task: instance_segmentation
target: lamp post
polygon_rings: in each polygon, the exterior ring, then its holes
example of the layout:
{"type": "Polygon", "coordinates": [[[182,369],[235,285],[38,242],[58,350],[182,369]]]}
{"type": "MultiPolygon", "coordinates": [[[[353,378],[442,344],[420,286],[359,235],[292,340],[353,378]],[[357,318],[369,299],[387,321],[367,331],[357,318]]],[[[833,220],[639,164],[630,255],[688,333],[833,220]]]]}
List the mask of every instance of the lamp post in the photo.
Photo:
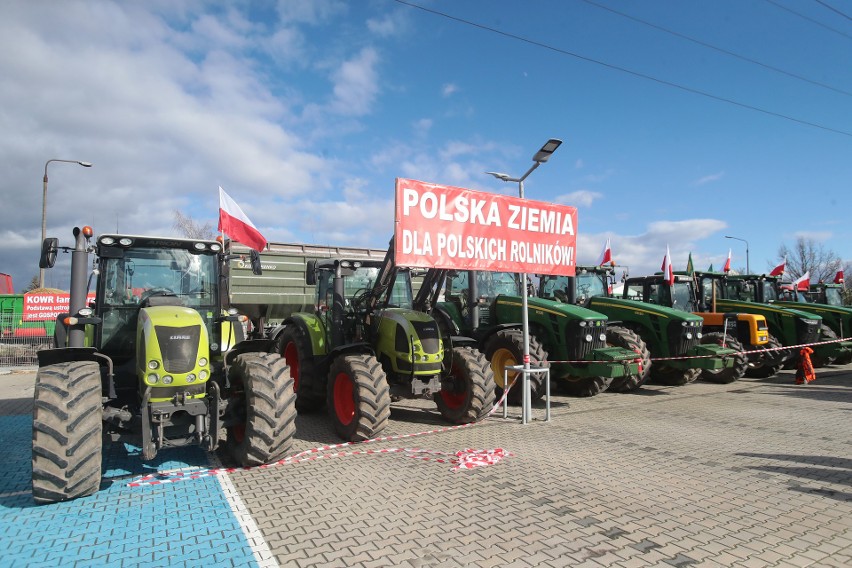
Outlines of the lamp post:
{"type": "MultiPolygon", "coordinates": [[[[45,164],[43,182],[43,193],[42,216],[41,237],[42,243],[46,237],[46,204],[48,184],[48,177],[47,173],[48,165],[52,162],[74,163],[87,168],[92,166],[92,163],[77,160],[49,159],[45,164]]],[[[44,288],[44,268],[40,268],[39,275],[39,287],[44,288]]]]}
{"type": "MultiPolygon", "coordinates": [[[[522,379],[523,395],[523,407],[522,412],[524,419],[524,423],[528,422],[531,415],[531,396],[529,382],[530,359],[529,352],[528,293],[526,279],[526,273],[521,273],[520,277],[522,281],[522,320],[523,342],[523,363],[524,371],[522,379]]],[[[520,199],[524,199],[524,181],[534,170],[547,161],[556,149],[561,145],[562,141],[558,139],[549,139],[533,157],[533,164],[521,177],[517,178],[501,172],[484,172],[506,182],[518,183],[520,199]]]]}
{"type": "Polygon", "coordinates": [[[726,235],[725,238],[741,241],[745,243],[746,247],[747,273],[751,274],[750,270],[749,257],[749,248],[748,241],[744,239],[736,237],[726,235]]]}

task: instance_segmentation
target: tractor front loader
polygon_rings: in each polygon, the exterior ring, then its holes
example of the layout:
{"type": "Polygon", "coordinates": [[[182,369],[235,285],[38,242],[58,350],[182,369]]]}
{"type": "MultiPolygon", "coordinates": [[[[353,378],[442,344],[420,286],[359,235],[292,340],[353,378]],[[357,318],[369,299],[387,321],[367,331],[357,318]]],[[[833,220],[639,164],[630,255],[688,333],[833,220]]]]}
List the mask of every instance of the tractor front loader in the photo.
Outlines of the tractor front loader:
{"type": "Polygon", "coordinates": [[[334,258],[309,261],[305,279],[316,291],[315,313],[296,312],[271,334],[282,356],[293,369],[299,411],[316,410],[325,403],[337,434],[347,441],[362,441],[376,436],[387,424],[392,399],[432,396],[443,419],[455,424],[475,422],[487,416],[494,404],[495,383],[491,368],[472,340],[442,335],[440,328],[431,315],[412,309],[413,297],[410,270],[395,265],[392,240],[384,260],[334,258]]]}
{"type": "MultiPolygon", "coordinates": [[[[211,452],[226,442],[238,463],[248,466],[279,461],[290,450],[295,429],[295,397],[288,367],[279,357],[268,353],[269,340],[242,341],[242,326],[237,315],[221,304],[221,289],[229,284],[220,271],[226,260],[221,244],[215,241],[108,234],[91,246],[92,229],[74,228],[69,313],[57,317],[54,348],[40,351],[35,391],[32,452],[32,485],[35,502],[46,503],[71,499],[96,492],[100,486],[103,439],[108,435],[115,440],[125,439],[140,446],[143,460],[152,460],[161,449],[195,444],[211,452]],[[88,253],[95,252],[95,302],[86,306],[88,253]]],[[[52,237],[43,244],[40,267],[53,267],[59,241],[52,237]]]]}

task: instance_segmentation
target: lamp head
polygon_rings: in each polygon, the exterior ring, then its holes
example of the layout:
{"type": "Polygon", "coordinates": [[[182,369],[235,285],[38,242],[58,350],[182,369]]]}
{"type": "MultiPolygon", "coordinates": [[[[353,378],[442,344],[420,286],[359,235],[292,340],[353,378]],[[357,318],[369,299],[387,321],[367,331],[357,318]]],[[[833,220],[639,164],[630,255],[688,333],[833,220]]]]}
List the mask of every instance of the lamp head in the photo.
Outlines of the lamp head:
{"type": "Polygon", "coordinates": [[[505,182],[507,182],[511,180],[511,176],[505,173],[497,172],[485,172],[486,174],[491,175],[505,182]]]}
{"type": "Polygon", "coordinates": [[[549,139],[533,157],[533,161],[538,163],[542,163],[546,162],[556,149],[561,145],[562,141],[558,139],[549,139]]]}

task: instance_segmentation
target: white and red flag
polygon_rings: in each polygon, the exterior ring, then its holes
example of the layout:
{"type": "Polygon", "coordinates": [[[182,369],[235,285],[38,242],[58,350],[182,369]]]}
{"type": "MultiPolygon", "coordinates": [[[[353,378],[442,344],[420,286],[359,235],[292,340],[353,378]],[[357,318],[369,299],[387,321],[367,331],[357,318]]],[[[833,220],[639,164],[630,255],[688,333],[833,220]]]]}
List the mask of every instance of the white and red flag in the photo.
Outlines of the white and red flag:
{"type": "Polygon", "coordinates": [[[841,270],[837,272],[833,283],[838,284],[843,284],[844,282],[844,275],[843,270],[841,270]]]}
{"type": "Polygon", "coordinates": [[[792,285],[795,290],[802,291],[808,291],[810,284],[810,277],[809,270],[799,278],[793,281],[792,285]]]}
{"type": "Polygon", "coordinates": [[[232,239],[246,245],[259,252],[265,249],[267,245],[267,241],[236,202],[219,186],[219,198],[220,202],[218,230],[226,234],[232,239]]]}
{"type": "Polygon", "coordinates": [[[667,244],[666,254],[663,260],[661,269],[665,280],[669,286],[673,285],[675,281],[671,259],[669,247],[667,244]]]}
{"type": "Polygon", "coordinates": [[[612,253],[611,249],[610,238],[607,238],[604,248],[598,260],[597,265],[600,266],[612,263],[612,253]]]}
{"type": "Polygon", "coordinates": [[[728,254],[727,259],[723,268],[723,271],[727,273],[731,270],[731,249],[729,249],[729,253],[728,254]]]}
{"type": "Polygon", "coordinates": [[[769,276],[783,276],[784,272],[785,272],[787,259],[785,255],[783,262],[777,266],[770,272],[769,276]]]}

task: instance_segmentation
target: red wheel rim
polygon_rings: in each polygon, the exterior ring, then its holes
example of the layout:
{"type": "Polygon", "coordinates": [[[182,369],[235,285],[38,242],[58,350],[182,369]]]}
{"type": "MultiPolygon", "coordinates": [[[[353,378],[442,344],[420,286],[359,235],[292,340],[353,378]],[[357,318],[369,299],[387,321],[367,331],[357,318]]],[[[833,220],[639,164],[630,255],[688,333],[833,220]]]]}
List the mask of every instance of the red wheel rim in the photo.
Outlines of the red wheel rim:
{"type": "Polygon", "coordinates": [[[454,379],[450,381],[452,390],[447,388],[442,388],[439,394],[443,402],[448,408],[457,409],[466,404],[467,396],[467,390],[463,379],[459,379],[459,370],[457,366],[453,365],[451,372],[454,379]],[[455,390],[461,385],[461,390],[455,390]]]}
{"type": "Polygon", "coordinates": [[[348,374],[342,372],[337,374],[334,380],[333,395],[335,412],[338,420],[342,425],[349,425],[355,417],[355,408],[354,385],[352,380],[348,374]]]}
{"type": "Polygon", "coordinates": [[[235,442],[240,443],[244,440],[245,436],[245,431],[246,427],[245,424],[237,424],[232,428],[232,432],[235,442]]]}
{"type": "Polygon", "coordinates": [[[284,352],[284,358],[287,364],[290,368],[290,375],[294,382],[294,391],[298,394],[299,380],[299,372],[298,351],[294,342],[289,342],[286,346],[284,352]]]}

